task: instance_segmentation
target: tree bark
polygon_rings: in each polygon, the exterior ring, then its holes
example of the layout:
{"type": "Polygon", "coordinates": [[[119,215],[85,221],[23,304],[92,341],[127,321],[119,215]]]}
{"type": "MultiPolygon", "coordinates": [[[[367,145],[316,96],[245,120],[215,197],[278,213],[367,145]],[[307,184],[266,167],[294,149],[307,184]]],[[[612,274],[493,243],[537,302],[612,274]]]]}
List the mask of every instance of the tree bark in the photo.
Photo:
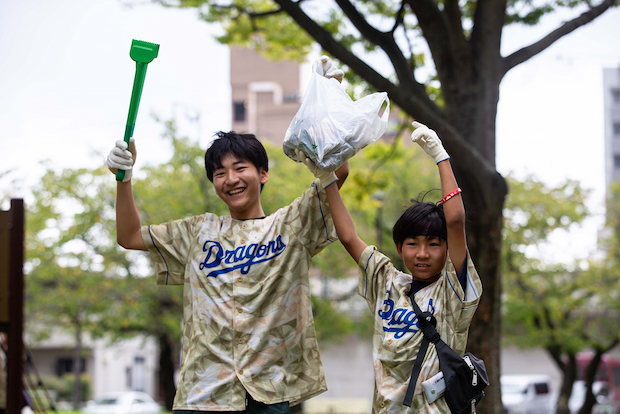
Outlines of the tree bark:
{"type": "Polygon", "coordinates": [[[595,353],[586,370],[585,381],[586,392],[584,401],[582,407],[581,406],[577,414],[588,414],[592,413],[593,407],[596,402],[596,398],[592,391],[592,385],[595,379],[604,351],[601,349],[596,349],[595,353]]]}
{"type": "Polygon", "coordinates": [[[78,316],[75,322],[75,343],[73,359],[73,374],[74,378],[73,391],[73,411],[79,411],[81,407],[82,396],[81,393],[82,389],[81,384],[81,365],[82,343],[82,327],[80,318],[78,316]]]}
{"type": "Polygon", "coordinates": [[[575,354],[568,354],[566,360],[563,360],[560,351],[560,347],[557,346],[553,347],[548,347],[547,351],[558,367],[562,372],[562,383],[560,389],[560,391],[556,405],[556,414],[571,414],[568,405],[568,401],[572,393],[573,384],[577,377],[577,367],[575,354]]]}

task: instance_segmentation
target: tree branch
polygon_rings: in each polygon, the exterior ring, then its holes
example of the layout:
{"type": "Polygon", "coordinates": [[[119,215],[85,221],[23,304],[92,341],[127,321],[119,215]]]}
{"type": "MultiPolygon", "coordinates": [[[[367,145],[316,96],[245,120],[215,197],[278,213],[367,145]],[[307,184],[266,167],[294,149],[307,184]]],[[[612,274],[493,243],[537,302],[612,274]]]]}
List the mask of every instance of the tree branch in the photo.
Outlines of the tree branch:
{"type": "Polygon", "coordinates": [[[299,6],[297,2],[290,0],[275,0],[298,24],[328,52],[350,67],[357,74],[378,90],[387,92],[391,99],[404,110],[409,113],[416,113],[423,118],[430,118],[441,120],[441,124],[445,123],[442,112],[421,88],[407,89],[393,83],[381,75],[359,58],[355,54],[340,43],[325,29],[308,16],[299,6]]]}
{"type": "Polygon", "coordinates": [[[608,346],[603,349],[603,353],[605,353],[609,352],[614,348],[620,343],[620,339],[616,337],[608,346]]]}
{"type": "MultiPolygon", "coordinates": [[[[349,0],[335,0],[343,12],[360,33],[365,38],[381,48],[388,56],[392,63],[400,83],[405,88],[418,89],[421,85],[416,82],[410,69],[409,63],[396,43],[392,32],[382,32],[376,29],[369,24],[366,19],[355,7],[349,0]]],[[[405,7],[403,3],[401,10],[405,7]]],[[[425,90],[424,95],[426,96],[425,90]]]]}
{"type": "Polygon", "coordinates": [[[448,67],[451,55],[451,52],[447,46],[450,42],[447,26],[441,12],[433,0],[408,0],[407,2],[416,16],[417,20],[429,47],[438,72],[444,67],[448,67]]]}
{"type": "Polygon", "coordinates": [[[462,15],[458,0],[444,0],[444,10],[451,36],[458,44],[457,48],[459,49],[466,48],[467,40],[463,31],[462,20],[462,15]]]}
{"type": "Polygon", "coordinates": [[[616,4],[618,0],[604,0],[601,4],[592,8],[578,17],[565,23],[560,27],[550,33],[539,41],[521,49],[504,58],[503,61],[503,74],[505,74],[511,69],[543,51],[555,42],[564,36],[594,20],[612,6],[616,4]]]}
{"type": "Polygon", "coordinates": [[[217,10],[235,10],[241,14],[246,14],[248,17],[253,18],[263,17],[278,14],[284,11],[280,8],[264,12],[251,12],[244,8],[234,5],[226,5],[212,4],[211,7],[217,10]]]}
{"type": "Polygon", "coordinates": [[[403,2],[400,7],[395,19],[395,22],[390,32],[393,35],[397,29],[401,24],[403,24],[404,19],[405,5],[407,5],[403,2]]]}
{"type": "MultiPolygon", "coordinates": [[[[351,68],[355,72],[378,90],[387,92],[391,100],[404,111],[422,122],[439,133],[449,153],[459,154],[453,164],[456,175],[469,176],[469,184],[477,193],[482,200],[482,205],[495,205],[498,192],[507,194],[507,187],[504,179],[486,159],[482,156],[480,152],[465,140],[462,135],[455,127],[448,123],[442,110],[430,99],[426,93],[418,88],[404,88],[391,82],[378,73],[339,42],[325,29],[312,19],[299,7],[299,3],[292,0],[275,0],[294,20],[303,29],[327,51],[351,68]],[[478,166],[478,174],[473,175],[468,173],[472,165],[478,166]]],[[[429,0],[422,0],[423,3],[433,3],[429,0]]]]}

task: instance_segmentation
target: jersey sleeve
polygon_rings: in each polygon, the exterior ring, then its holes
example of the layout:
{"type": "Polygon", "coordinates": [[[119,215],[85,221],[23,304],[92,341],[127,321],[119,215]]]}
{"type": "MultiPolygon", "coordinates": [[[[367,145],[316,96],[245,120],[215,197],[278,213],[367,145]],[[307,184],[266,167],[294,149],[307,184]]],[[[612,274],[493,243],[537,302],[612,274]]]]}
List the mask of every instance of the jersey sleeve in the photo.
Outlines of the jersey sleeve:
{"type": "Polygon", "coordinates": [[[157,225],[143,226],[141,229],[142,237],[152,262],[157,280],[157,284],[164,285],[180,285],[184,283],[185,274],[185,270],[192,243],[196,239],[196,235],[199,229],[199,224],[202,220],[203,216],[196,216],[191,218],[178,220],[171,222],[157,225]]]}
{"type": "Polygon", "coordinates": [[[337,238],[326,195],[325,190],[321,188],[318,180],[289,206],[287,219],[293,233],[299,238],[301,242],[308,250],[311,256],[318,254],[326,246],[335,242],[337,238]]]}
{"type": "Polygon", "coordinates": [[[382,253],[378,251],[376,247],[371,245],[366,247],[362,253],[358,262],[359,268],[358,294],[367,300],[372,312],[374,312],[379,297],[384,297],[388,289],[388,275],[393,271],[393,265],[390,259],[382,253]]]}
{"type": "Polygon", "coordinates": [[[466,264],[462,270],[461,275],[457,275],[452,263],[449,259],[446,266],[448,297],[446,305],[448,307],[447,318],[449,324],[453,326],[456,332],[467,330],[473,317],[479,303],[483,291],[481,280],[471,259],[469,252],[467,252],[466,264]]]}

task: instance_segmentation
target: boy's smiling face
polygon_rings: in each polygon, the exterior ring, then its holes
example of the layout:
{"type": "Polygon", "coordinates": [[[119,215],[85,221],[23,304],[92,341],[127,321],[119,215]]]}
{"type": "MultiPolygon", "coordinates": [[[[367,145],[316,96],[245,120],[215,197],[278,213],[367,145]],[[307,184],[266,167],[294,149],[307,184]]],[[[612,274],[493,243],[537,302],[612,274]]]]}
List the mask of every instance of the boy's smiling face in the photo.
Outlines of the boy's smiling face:
{"type": "Polygon", "coordinates": [[[434,282],[441,276],[441,272],[447,259],[447,242],[437,237],[429,237],[422,235],[417,235],[419,236],[406,238],[402,244],[397,247],[398,254],[403,260],[407,268],[413,276],[414,280],[418,280],[428,282],[434,282]]]}
{"type": "Polygon", "coordinates": [[[259,172],[256,167],[252,162],[230,153],[225,155],[221,159],[221,166],[215,167],[213,177],[213,183],[216,193],[228,206],[231,217],[237,219],[248,219],[259,218],[264,216],[260,200],[261,185],[268,181],[268,172],[261,169],[259,172]]]}

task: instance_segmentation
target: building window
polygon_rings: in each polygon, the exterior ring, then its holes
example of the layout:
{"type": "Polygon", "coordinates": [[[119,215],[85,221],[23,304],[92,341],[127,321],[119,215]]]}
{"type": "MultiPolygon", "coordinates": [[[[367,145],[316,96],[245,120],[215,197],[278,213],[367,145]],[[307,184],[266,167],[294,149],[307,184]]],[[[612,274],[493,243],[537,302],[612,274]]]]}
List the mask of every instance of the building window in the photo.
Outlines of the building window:
{"type": "Polygon", "coordinates": [[[146,384],[145,359],[144,357],[139,356],[134,358],[134,366],[133,385],[132,389],[136,391],[144,391],[146,384]]]}
{"type": "Polygon", "coordinates": [[[617,90],[612,90],[612,97],[614,104],[620,104],[620,89],[615,89],[617,90]]]}
{"type": "Polygon", "coordinates": [[[246,120],[246,109],[245,102],[237,102],[233,103],[233,118],[235,122],[242,122],[246,120]]]}
{"type": "Polygon", "coordinates": [[[620,167],[620,155],[615,155],[614,158],[614,168],[619,169],[620,167]]]}
{"type": "Polygon", "coordinates": [[[617,122],[613,124],[613,134],[618,138],[620,138],[620,123],[617,122]]]}
{"type": "MultiPolygon", "coordinates": [[[[65,374],[69,373],[73,373],[73,362],[74,362],[73,358],[66,358],[62,357],[58,359],[56,365],[56,375],[59,377],[65,374]]],[[[85,372],[85,368],[86,362],[84,358],[80,358],[80,372],[83,373],[85,372]]]]}
{"type": "Polygon", "coordinates": [[[612,373],[613,379],[615,384],[620,384],[620,367],[613,367],[612,369],[612,373]]]}
{"type": "Polygon", "coordinates": [[[297,92],[294,92],[290,93],[284,93],[283,96],[283,102],[288,103],[293,103],[300,102],[301,98],[299,93],[297,92]]]}

